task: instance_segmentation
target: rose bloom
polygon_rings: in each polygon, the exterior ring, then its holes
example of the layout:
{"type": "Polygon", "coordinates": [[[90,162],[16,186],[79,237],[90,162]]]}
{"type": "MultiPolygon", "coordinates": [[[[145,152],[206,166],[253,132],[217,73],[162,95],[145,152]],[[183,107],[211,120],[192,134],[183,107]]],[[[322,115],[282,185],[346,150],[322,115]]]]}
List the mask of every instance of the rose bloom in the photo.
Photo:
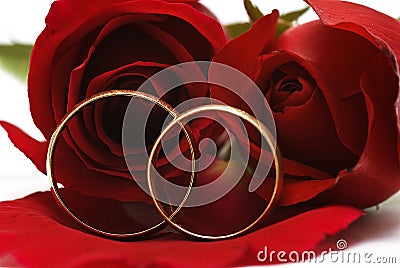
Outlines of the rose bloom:
{"type": "MultiPolygon", "coordinates": [[[[193,241],[179,234],[169,232],[145,241],[119,242],[106,239],[84,232],[59,209],[49,193],[36,193],[23,199],[1,203],[0,224],[0,265],[96,267],[100,265],[117,266],[218,267],[260,264],[256,255],[268,245],[268,250],[302,251],[314,249],[326,236],[336,234],[365,213],[360,208],[379,203],[397,191],[400,185],[399,150],[399,99],[398,61],[400,54],[400,23],[392,18],[363,6],[340,1],[308,1],[320,17],[320,21],[312,22],[289,30],[278,38],[274,38],[278,15],[276,11],[256,22],[248,32],[231,41],[219,51],[214,60],[237,68],[255,81],[263,92],[275,116],[279,144],[284,156],[285,180],[278,208],[275,213],[253,232],[234,239],[211,242],[193,241]]],[[[225,41],[221,29],[217,22],[185,4],[172,4],[160,1],[133,1],[110,5],[114,2],[61,1],[54,4],[47,19],[47,26],[35,45],[28,82],[32,114],[37,125],[48,140],[57,123],[76,102],[100,90],[108,89],[112,83],[127,85],[120,77],[131,76],[130,83],[135,86],[142,81],[133,79],[137,76],[146,78],[158,70],[175,63],[200,59],[210,59],[225,41]],[[129,49],[129,35],[122,30],[148,34],[138,35],[144,40],[141,49],[129,49]],[[165,45],[154,47],[145,42],[149,36],[165,45]],[[108,35],[113,37],[101,45],[95,40],[106,40],[108,35]],[[117,57],[107,56],[114,50],[117,57]],[[124,62],[131,57],[137,60],[124,62]]],[[[217,201],[207,214],[211,219],[203,217],[202,207],[193,215],[196,223],[222,222],[222,226],[233,224],[231,212],[232,208],[256,211],[268,196],[268,183],[244,203],[241,196],[248,185],[241,183],[227,198],[217,201]]],[[[95,182],[101,194],[108,190],[107,177],[115,176],[107,166],[89,165],[80,152],[86,148],[86,142],[70,143],[62,147],[67,153],[68,159],[78,159],[81,165],[73,165],[70,160],[59,173],[80,176],[80,181],[69,179],[82,190],[95,182]]],[[[8,123],[1,123],[15,144],[43,171],[48,142],[38,143],[8,123]]],[[[220,88],[211,88],[211,96],[236,107],[245,108],[239,100],[220,88]]],[[[203,182],[218,176],[226,162],[216,160],[203,182]]],[[[120,133],[119,124],[105,133],[120,133]]],[[[77,195],[74,200],[83,207],[85,200],[77,195]]],[[[187,91],[187,97],[199,96],[194,93],[187,91]]],[[[100,156],[92,151],[92,158],[100,156]]]]}
{"type": "MultiPolygon", "coordinates": [[[[51,135],[66,113],[80,101],[102,91],[117,89],[137,89],[146,79],[163,69],[179,63],[200,60],[211,60],[217,51],[225,44],[226,40],[223,29],[207,9],[195,1],[69,1],[54,2],[46,19],[46,27],[37,40],[33,49],[28,80],[29,101],[33,120],[46,139],[44,142],[35,141],[8,123],[2,123],[14,144],[31,159],[40,171],[45,172],[45,162],[48,143],[51,135]]],[[[54,166],[57,178],[65,186],[70,186],[92,195],[114,197],[118,199],[136,199],[147,198],[146,194],[134,183],[126,165],[121,144],[122,125],[129,98],[120,97],[107,99],[83,110],[84,115],[80,121],[74,119],[68,124],[69,130],[64,132],[55,152],[57,160],[54,166]]],[[[156,87],[151,94],[162,99],[173,106],[193,97],[206,97],[207,87],[189,85],[164,94],[163,90],[156,87]]],[[[150,146],[164,120],[165,112],[160,108],[155,108],[148,120],[152,125],[146,132],[150,138],[146,141],[150,146]]]]}
{"type": "MultiPolygon", "coordinates": [[[[291,28],[275,39],[275,28],[279,15],[276,11],[258,20],[250,30],[229,43],[215,56],[214,61],[226,64],[239,69],[255,81],[262,92],[273,113],[277,130],[277,142],[284,156],[285,180],[285,189],[281,203],[287,205],[310,200],[312,204],[325,204],[338,203],[351,205],[360,208],[376,205],[389,197],[400,189],[399,139],[399,90],[398,63],[400,45],[398,32],[400,23],[394,19],[359,5],[334,1],[308,1],[322,19],[291,28]]],[[[219,88],[213,88],[210,96],[233,106],[246,109],[241,100],[226,90],[219,88]]],[[[260,194],[265,195],[265,189],[259,189],[260,194]]],[[[250,94],[244,90],[237,95],[250,94]]]]}

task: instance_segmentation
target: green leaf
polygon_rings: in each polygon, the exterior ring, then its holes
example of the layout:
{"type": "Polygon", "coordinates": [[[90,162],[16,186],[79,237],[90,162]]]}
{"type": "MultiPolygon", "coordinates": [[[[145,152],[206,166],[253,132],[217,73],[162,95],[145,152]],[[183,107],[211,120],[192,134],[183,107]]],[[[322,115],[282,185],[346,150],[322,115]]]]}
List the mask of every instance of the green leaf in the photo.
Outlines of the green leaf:
{"type": "Polygon", "coordinates": [[[249,30],[251,26],[251,24],[249,23],[236,23],[234,24],[226,25],[226,29],[228,30],[229,35],[231,38],[235,38],[240,35],[249,30]]]}
{"type": "Polygon", "coordinates": [[[310,7],[306,7],[306,8],[296,11],[291,12],[280,16],[279,20],[278,21],[275,37],[279,37],[285,31],[293,26],[293,22],[297,21],[299,17],[303,15],[304,13],[308,11],[310,7]]]}
{"type": "Polygon", "coordinates": [[[0,66],[17,77],[17,78],[23,82],[26,82],[28,72],[29,68],[29,63],[31,52],[33,47],[32,45],[18,44],[14,44],[10,45],[0,45],[0,66]]]}
{"type": "Polygon", "coordinates": [[[299,20],[297,19],[308,11],[310,7],[309,6],[303,9],[287,13],[288,14],[283,14],[280,18],[285,21],[289,22],[293,22],[299,20]]]}
{"type": "Polygon", "coordinates": [[[256,22],[259,18],[263,17],[264,15],[260,10],[259,8],[252,4],[251,0],[244,0],[244,5],[247,13],[249,17],[252,22],[256,22]]]}
{"type": "Polygon", "coordinates": [[[292,23],[281,19],[279,19],[277,25],[275,36],[276,38],[278,37],[284,32],[291,27],[292,27],[292,23]]]}

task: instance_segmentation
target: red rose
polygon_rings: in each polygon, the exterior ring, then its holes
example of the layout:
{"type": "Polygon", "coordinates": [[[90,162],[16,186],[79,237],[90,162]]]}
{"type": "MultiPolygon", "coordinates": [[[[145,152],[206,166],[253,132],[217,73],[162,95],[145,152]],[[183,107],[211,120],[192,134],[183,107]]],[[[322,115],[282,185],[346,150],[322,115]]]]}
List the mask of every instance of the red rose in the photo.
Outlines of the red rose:
{"type": "MultiPolygon", "coordinates": [[[[8,123],[1,123],[16,146],[32,160],[40,171],[45,172],[45,161],[48,142],[53,131],[64,115],[78,102],[99,92],[118,88],[135,90],[149,77],[166,67],[179,63],[200,60],[210,60],[226,41],[222,27],[216,20],[206,14],[211,14],[208,10],[196,1],[163,1],[159,0],[141,1],[90,1],[65,0],[54,2],[46,19],[46,28],[37,39],[32,54],[28,83],[29,101],[34,122],[46,138],[45,142],[35,141],[8,123]]],[[[129,98],[114,98],[85,109],[84,123],[72,123],[69,132],[65,131],[66,144],[61,140],[57,149],[62,159],[55,164],[55,172],[66,187],[70,185],[82,191],[101,196],[114,196],[119,199],[148,197],[132,181],[124,160],[121,144],[122,121],[129,98]]],[[[173,106],[193,97],[204,97],[207,93],[206,88],[189,86],[168,93],[163,99],[173,106]]],[[[156,127],[158,121],[162,122],[163,116],[156,113],[149,119],[156,127]]],[[[155,138],[157,133],[150,129],[150,139],[155,138]]],[[[153,93],[161,97],[164,92],[153,93]]]]}
{"type": "MultiPolygon", "coordinates": [[[[286,205],[302,202],[315,197],[314,204],[337,203],[347,204],[362,208],[378,204],[389,197],[400,189],[399,139],[399,76],[398,61],[400,57],[400,42],[398,36],[400,29],[400,22],[383,14],[359,5],[345,2],[309,0],[308,2],[320,17],[320,21],[311,22],[288,30],[278,38],[274,38],[276,25],[279,15],[276,11],[256,22],[251,30],[226,45],[215,57],[215,61],[227,64],[240,70],[253,79],[262,91],[273,112],[277,129],[277,141],[285,158],[286,185],[281,204],[286,205]]],[[[211,90],[211,97],[237,107],[242,107],[242,101],[223,89],[215,88],[211,90]]],[[[239,91],[239,96],[247,93],[239,91]]]]}

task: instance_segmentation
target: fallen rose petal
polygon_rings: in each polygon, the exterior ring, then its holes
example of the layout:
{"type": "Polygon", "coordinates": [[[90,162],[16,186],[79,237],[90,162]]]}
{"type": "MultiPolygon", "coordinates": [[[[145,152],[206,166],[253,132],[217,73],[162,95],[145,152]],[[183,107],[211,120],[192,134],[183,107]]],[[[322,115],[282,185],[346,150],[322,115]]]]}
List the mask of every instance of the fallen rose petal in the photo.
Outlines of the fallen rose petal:
{"type": "Polygon", "coordinates": [[[357,209],[344,206],[331,206],[312,210],[286,220],[234,239],[211,242],[205,242],[189,240],[184,236],[172,233],[168,233],[150,240],[125,242],[115,241],[92,235],[73,228],[70,221],[56,205],[49,192],[37,193],[20,200],[0,202],[0,242],[0,265],[7,266],[7,261],[29,267],[97,267],[97,265],[152,266],[185,267],[213,267],[263,264],[257,260],[257,254],[267,246],[269,250],[301,251],[314,249],[327,235],[332,235],[345,228],[365,213],[357,209]]]}
{"type": "MultiPolygon", "coordinates": [[[[123,180],[117,177],[111,177],[99,172],[96,173],[96,176],[93,176],[93,171],[88,170],[86,166],[76,157],[68,157],[74,154],[68,154],[69,149],[61,139],[58,146],[65,148],[64,149],[64,154],[56,161],[57,169],[55,173],[55,178],[57,182],[64,181],[57,176],[65,177],[68,173],[67,171],[72,169],[76,171],[79,176],[72,176],[68,178],[74,186],[80,188],[82,192],[95,196],[107,196],[115,198],[119,200],[141,200],[151,202],[149,196],[137,186],[135,182],[131,180],[123,180]],[[99,187],[93,187],[93,185],[97,185],[99,187]]],[[[0,125],[6,130],[10,139],[16,147],[21,149],[24,153],[36,166],[41,172],[46,173],[46,158],[48,147],[48,142],[41,142],[34,139],[15,126],[4,121],[0,121],[0,125]]],[[[70,186],[69,183],[63,186],[70,186]]]]}
{"type": "Polygon", "coordinates": [[[48,142],[41,142],[36,140],[17,127],[9,123],[0,120],[0,126],[7,132],[8,136],[13,143],[15,147],[19,148],[25,155],[26,157],[30,159],[37,168],[39,170],[43,173],[47,172],[46,171],[46,165],[45,167],[47,150],[48,146],[48,142]]]}

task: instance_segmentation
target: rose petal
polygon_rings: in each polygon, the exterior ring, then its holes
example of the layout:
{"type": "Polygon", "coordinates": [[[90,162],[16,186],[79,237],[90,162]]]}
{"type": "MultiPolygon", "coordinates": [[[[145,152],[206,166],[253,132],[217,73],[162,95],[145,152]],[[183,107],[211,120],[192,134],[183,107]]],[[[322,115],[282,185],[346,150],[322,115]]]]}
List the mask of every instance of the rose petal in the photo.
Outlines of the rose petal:
{"type": "Polygon", "coordinates": [[[256,22],[249,31],[231,41],[214,57],[213,61],[223,63],[234,67],[245,74],[251,77],[256,58],[260,55],[265,46],[273,40],[275,33],[275,28],[279,15],[279,11],[275,10],[270,14],[265,16],[256,22]]]}
{"type": "MultiPolygon", "coordinates": [[[[311,200],[312,199],[331,188],[337,183],[337,178],[332,178],[319,180],[311,179],[298,179],[300,178],[293,179],[285,178],[283,186],[282,191],[279,197],[279,206],[289,206],[311,200]]],[[[273,179],[270,178],[264,182],[256,191],[261,197],[268,201],[270,200],[273,187],[273,179]]]]}
{"type": "MultiPolygon", "coordinates": [[[[111,176],[88,169],[77,156],[72,153],[70,148],[63,144],[63,140],[60,140],[55,151],[54,174],[57,182],[63,183],[65,187],[72,185],[84,193],[92,196],[107,197],[114,198],[118,200],[138,200],[147,202],[151,202],[150,198],[145,192],[140,189],[134,181],[111,176]],[[62,147],[63,155],[57,155],[58,146],[62,147]],[[79,174],[79,176],[71,175],[71,170],[75,172],[74,174],[79,174]]],[[[48,142],[40,142],[34,139],[15,126],[4,121],[0,121],[0,125],[7,131],[10,139],[18,149],[20,149],[36,166],[42,173],[46,174],[46,158],[48,147],[48,142]]]]}
{"type": "MultiPolygon", "coordinates": [[[[143,48],[143,42],[137,42],[139,45],[132,49],[133,43],[137,43],[130,39],[126,39],[126,34],[117,34],[113,32],[126,25],[148,22],[154,22],[158,20],[165,21],[165,18],[159,17],[153,14],[135,14],[133,15],[126,15],[111,19],[101,29],[93,39],[91,46],[82,62],[72,70],[69,79],[69,84],[67,110],[71,109],[76,103],[82,100],[82,98],[90,96],[87,91],[88,84],[97,76],[126,66],[126,64],[135,62],[134,58],[141,58],[138,55],[143,48]],[[85,69],[94,54],[102,60],[91,64],[91,68],[88,70],[85,69]],[[104,51],[99,55],[97,48],[104,51]],[[117,44],[110,44],[110,39],[117,44]],[[89,77],[85,72],[86,71],[90,72],[89,77]],[[83,76],[86,76],[85,81],[82,81],[83,76]]],[[[155,41],[136,27],[135,30],[140,37],[148,37],[148,41],[155,41]]],[[[169,55],[168,51],[159,45],[158,49],[169,55]]],[[[153,59],[162,56],[158,54],[153,59]]],[[[165,60],[165,54],[161,59],[165,60]]]]}
{"type": "MultiPolygon", "coordinates": [[[[377,45],[377,47],[381,49],[387,57],[391,58],[395,56],[397,60],[400,56],[400,40],[398,37],[398,33],[400,29],[400,23],[395,19],[387,15],[368,7],[358,4],[343,1],[327,0],[306,0],[320,18],[321,22],[328,25],[354,32],[366,38],[377,45]]],[[[396,66],[392,60],[391,65],[395,68],[396,66]]],[[[397,68],[395,72],[399,72],[397,68]]]]}
{"type": "MultiPolygon", "coordinates": [[[[145,193],[131,180],[125,180],[87,169],[87,167],[72,153],[70,148],[66,147],[60,139],[55,151],[54,172],[56,181],[63,183],[65,187],[72,185],[84,193],[93,196],[107,197],[114,198],[118,200],[138,200],[151,202],[149,196],[145,193]],[[58,146],[64,147],[63,155],[57,155],[58,146]],[[71,175],[71,170],[75,172],[80,176],[71,175]]],[[[15,126],[4,121],[0,121],[0,125],[6,130],[10,139],[16,147],[24,153],[42,173],[46,174],[46,159],[48,147],[48,142],[41,142],[34,139],[15,126]]]]}
{"type": "MultiPolygon", "coordinates": [[[[375,44],[383,53],[388,59],[395,73],[397,80],[399,84],[399,67],[398,62],[400,58],[400,39],[398,34],[400,30],[400,22],[394,18],[365,6],[343,1],[306,0],[318,15],[324,24],[354,32],[366,38],[375,44]]],[[[400,97],[400,93],[397,86],[397,97],[394,104],[394,108],[397,115],[397,127],[396,131],[398,135],[397,142],[398,154],[400,155],[400,97]]]]}
{"type": "MultiPolygon", "coordinates": [[[[110,132],[106,133],[105,124],[115,124],[119,127],[108,129],[116,136],[121,135],[122,127],[122,122],[126,107],[130,100],[128,97],[115,98],[105,101],[97,102],[94,106],[88,107],[83,110],[83,120],[79,120],[72,119],[68,124],[69,132],[65,132],[64,136],[69,144],[87,166],[88,168],[111,175],[130,178],[123,156],[121,143],[114,141],[109,135],[110,132]],[[118,118],[115,113],[107,114],[114,105],[120,113],[118,118]]],[[[107,72],[93,79],[90,84],[86,93],[88,97],[105,90],[114,88],[111,85],[116,83],[120,78],[129,77],[133,82],[136,79],[146,79],[166,65],[151,63],[137,62],[108,72],[107,72]]]]}
{"type": "Polygon", "coordinates": [[[293,159],[335,176],[337,175],[339,171],[345,168],[354,166],[357,161],[358,157],[346,148],[342,143],[336,133],[335,125],[324,98],[320,91],[316,90],[309,101],[303,105],[294,107],[287,107],[283,113],[274,113],[278,136],[277,140],[284,156],[288,158],[293,159]]]}
{"type": "Polygon", "coordinates": [[[23,199],[0,203],[0,241],[0,265],[7,266],[7,260],[24,266],[33,267],[53,266],[62,267],[92,267],[98,265],[160,266],[177,267],[232,266],[255,265],[260,264],[257,259],[257,254],[267,246],[269,250],[301,251],[314,249],[327,235],[332,235],[345,228],[352,222],[363,215],[362,211],[350,207],[340,206],[333,206],[312,210],[278,223],[238,238],[213,242],[203,242],[188,240],[186,237],[171,233],[145,241],[119,242],[99,237],[74,229],[70,224],[66,225],[69,220],[65,217],[60,209],[55,205],[50,193],[37,193],[23,199]]]}
{"type": "MultiPolygon", "coordinates": [[[[228,43],[217,53],[213,59],[213,61],[231,66],[242,72],[251,78],[254,78],[254,68],[257,56],[261,53],[265,46],[274,39],[276,23],[279,17],[279,12],[275,10],[269,15],[265,16],[256,22],[248,32],[232,40],[228,43]]],[[[224,86],[231,84],[236,86],[233,88],[240,88],[242,92],[234,92],[239,95],[239,97],[234,95],[231,91],[225,88],[214,85],[210,85],[210,97],[222,101],[227,104],[236,107],[240,107],[242,102],[240,96],[245,95],[249,85],[242,77],[225,77],[223,73],[214,71],[214,68],[211,64],[209,74],[210,80],[215,82],[218,81],[225,82],[224,86]],[[229,95],[229,99],[225,97],[229,95]]]]}
{"type": "Polygon", "coordinates": [[[360,83],[365,93],[368,112],[369,114],[369,134],[365,148],[358,163],[354,168],[342,172],[338,177],[338,184],[331,190],[321,196],[321,201],[329,203],[334,201],[353,205],[359,207],[367,207],[375,205],[385,200],[400,189],[400,168],[398,152],[396,148],[399,137],[396,132],[396,116],[393,106],[397,95],[395,91],[389,92],[389,90],[397,87],[397,79],[389,64],[383,55],[379,55],[372,59],[363,72],[360,83]],[[385,79],[377,79],[377,77],[385,77],[385,79]],[[387,91],[382,95],[382,90],[387,91]]]}
{"type": "Polygon", "coordinates": [[[285,158],[283,158],[283,163],[285,175],[286,174],[292,175],[298,177],[309,177],[315,179],[325,179],[333,177],[329,174],[321,171],[317,169],[311,167],[300,162],[285,158]]]}
{"type": "MultiPolygon", "coordinates": [[[[123,79],[129,77],[136,82],[141,79],[146,79],[162,69],[169,67],[168,65],[149,62],[136,62],[136,63],[107,72],[91,80],[86,93],[89,96],[96,94],[102,89],[111,88],[112,83],[117,83],[119,79],[123,79]]],[[[97,138],[107,146],[112,154],[122,157],[123,155],[122,145],[111,139],[108,133],[106,133],[102,116],[100,113],[104,111],[104,105],[97,105],[95,109],[96,115],[89,114],[85,120],[88,134],[92,136],[92,138],[97,138]],[[90,119],[95,121],[93,125],[88,125],[90,119]]],[[[114,103],[116,107],[119,104],[114,103]]],[[[122,126],[121,122],[120,126],[122,126]]]]}
{"type": "Polygon", "coordinates": [[[291,205],[310,200],[319,194],[334,186],[338,180],[335,177],[330,179],[318,180],[285,180],[285,182],[282,194],[280,198],[280,206],[287,206],[291,205]]]}
{"type": "MultiPolygon", "coordinates": [[[[87,167],[77,155],[73,154],[72,149],[61,139],[58,143],[53,162],[54,166],[54,175],[57,182],[61,183],[65,187],[72,187],[89,196],[113,198],[117,200],[151,202],[151,198],[139,187],[133,179],[128,179],[109,175],[102,172],[98,172],[87,168],[87,167]],[[61,153],[56,153],[59,149],[61,153]]],[[[140,178],[144,179],[146,177],[145,170],[140,178]]],[[[130,173],[126,176],[131,178],[130,173]]]]}
{"type": "Polygon", "coordinates": [[[36,140],[27,134],[17,127],[9,123],[0,120],[0,126],[3,127],[6,131],[10,140],[11,140],[15,147],[17,147],[20,151],[24,153],[26,157],[30,159],[37,168],[37,169],[43,173],[46,173],[46,157],[48,145],[48,142],[41,142],[36,140]]]}

